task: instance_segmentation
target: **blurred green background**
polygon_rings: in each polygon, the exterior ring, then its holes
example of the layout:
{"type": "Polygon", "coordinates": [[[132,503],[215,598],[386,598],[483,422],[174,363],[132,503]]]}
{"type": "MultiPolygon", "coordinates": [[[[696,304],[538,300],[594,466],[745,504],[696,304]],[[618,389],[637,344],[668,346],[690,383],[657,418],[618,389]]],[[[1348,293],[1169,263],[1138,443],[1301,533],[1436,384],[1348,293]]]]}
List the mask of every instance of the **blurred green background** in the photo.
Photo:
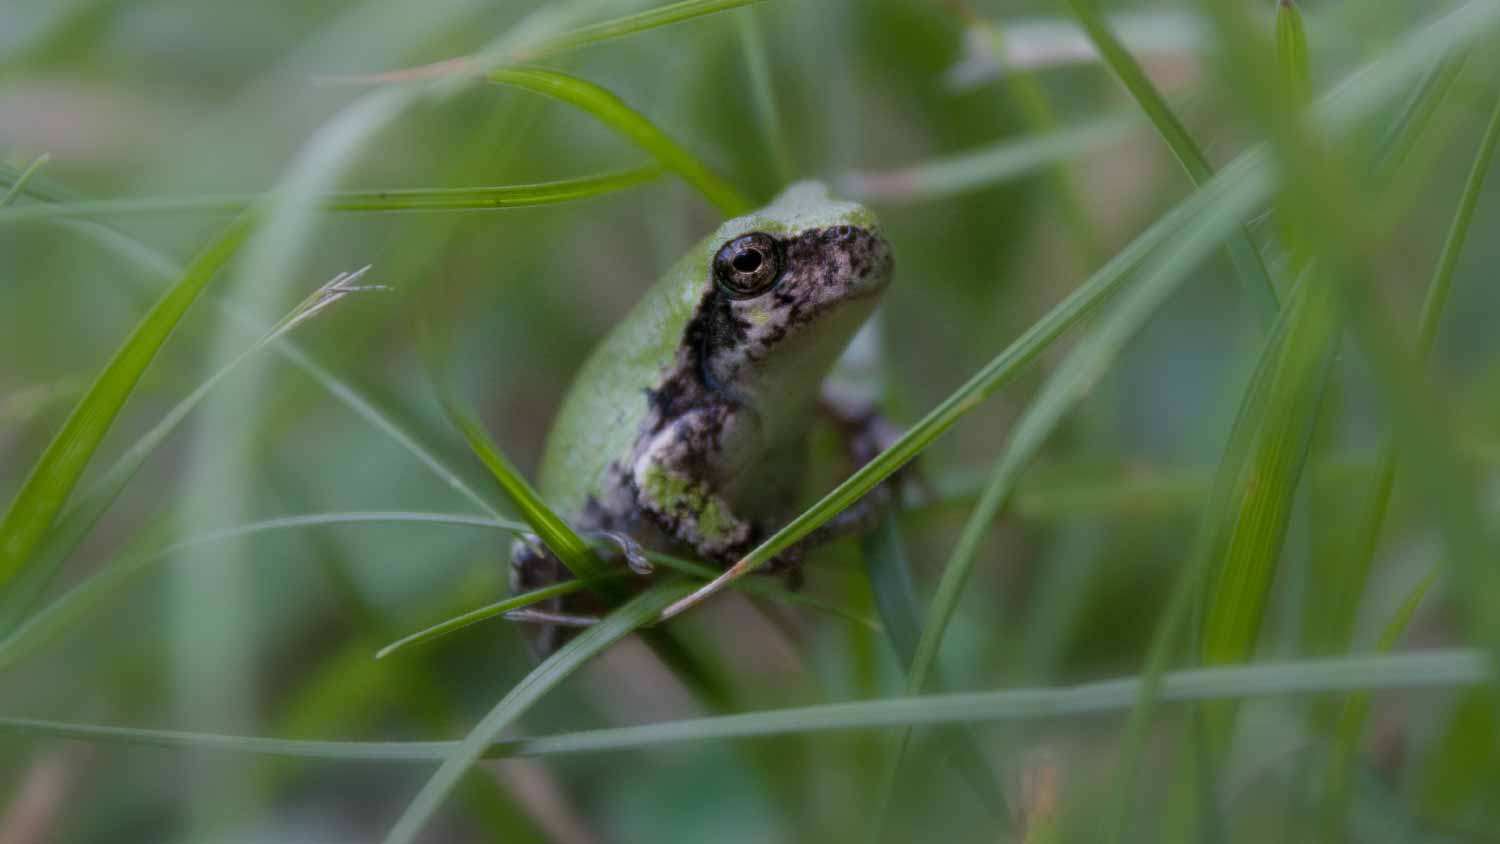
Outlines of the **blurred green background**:
{"type": "MultiPolygon", "coordinates": [[[[997,25],[1015,49],[1070,50],[1064,3],[773,0],[549,57],[544,63],[608,88],[759,203],[796,178],[819,178],[872,204],[893,242],[898,272],[879,319],[885,407],[904,426],[941,401],[1193,187],[1144,118],[1121,121],[1079,155],[930,194],[873,179],[911,165],[1139,113],[1106,66],[1089,59],[993,72],[975,57],[997,25]],[[755,91],[755,63],[769,71],[771,121],[755,91]]],[[[379,86],[341,78],[464,56],[550,14],[571,26],[639,11],[646,2],[296,2],[12,0],[0,8],[0,159],[17,170],[48,153],[35,182],[90,198],[256,193],[282,188],[395,189],[521,184],[584,176],[647,162],[649,157],[585,113],[524,91],[474,83],[416,104],[358,142],[349,115],[379,86]]],[[[457,738],[532,667],[516,629],[494,620],[376,663],[372,653],[390,640],[504,595],[508,536],[477,528],[371,523],[270,532],[171,551],[167,564],[120,585],[67,634],[4,670],[0,714],[229,734],[339,740],[457,738]]],[[[333,276],[370,265],[363,282],[387,286],[340,302],[290,334],[307,356],[361,393],[492,502],[502,499],[441,414],[418,340],[419,313],[450,348],[443,364],[505,453],[533,477],[551,417],[583,358],[656,277],[722,217],[687,185],[669,176],[622,192],[559,205],[491,211],[292,215],[274,219],[187,315],[114,425],[85,483],[199,383],[242,351],[268,325],[333,276]]],[[[984,691],[1137,674],[1174,578],[1183,564],[1265,333],[1220,251],[1161,306],[1053,435],[984,544],[941,655],[943,689],[984,691]]],[[[884,732],[854,732],[497,762],[472,775],[423,840],[693,841],[860,840],[872,819],[890,740],[884,732]]],[[[477,512],[476,505],[276,351],[262,350],[235,371],[150,460],[50,586],[52,596],[135,553],[253,521],[333,511],[477,512]]],[[[0,804],[7,833],[35,812],[40,827],[4,841],[377,841],[431,771],[425,766],[298,761],[0,735],[0,804]]],[[[0,500],[9,501],[67,413],[169,280],[75,221],[0,220],[0,500]]],[[[1492,840],[1500,799],[1500,715],[1484,694],[1425,689],[1377,696],[1361,750],[1349,830],[1354,839],[1492,840]]],[[[972,728],[1003,794],[978,796],[921,730],[897,782],[886,840],[1042,840],[1031,817],[1056,801],[1083,818],[1102,813],[1124,720],[1113,715],[972,728]]],[[[905,675],[885,635],[826,614],[726,597],[675,625],[742,711],[897,695],[905,675]]],[[[1309,656],[1318,562],[1347,544],[1389,423],[1362,357],[1346,342],[1325,391],[1257,652],[1262,659],[1309,656]]],[[[1411,330],[1488,114],[1497,69],[1493,37],[1476,48],[1413,156],[1421,164],[1369,264],[1369,293],[1411,330]]],[[[1489,510],[1500,444],[1494,267],[1500,264],[1500,183],[1483,190],[1426,381],[1489,510]]],[[[1216,771],[1221,840],[1313,840],[1330,727],[1305,697],[1245,706],[1236,754],[1216,771]]],[[[1070,334],[920,456],[920,473],[942,494],[900,519],[919,601],[929,600],[970,505],[1017,418],[1073,342],[1070,334]]],[[[1214,164],[1226,163],[1262,134],[1192,4],[1107,4],[1171,35],[1138,55],[1214,164]]],[[[522,720],[525,734],[667,720],[710,712],[638,644],[627,641],[547,697],[522,720]]],[[[1306,3],[1314,90],[1322,91],[1418,30],[1441,10],[1400,2],[1306,3]]],[[[1404,596],[1442,554],[1432,519],[1401,474],[1369,584],[1353,587],[1360,614],[1352,649],[1367,651],[1404,596]]],[[[1144,840],[1182,832],[1177,782],[1192,775],[1174,748],[1193,720],[1168,709],[1150,737],[1132,831],[1144,840]]],[[[196,212],[101,216],[111,228],[180,265],[230,219],[196,212]]],[[[877,613],[856,542],[813,555],[806,593],[867,616],[877,613]]],[[[1445,577],[1422,604],[1405,635],[1411,647],[1470,643],[1445,577]]],[[[1266,213],[1248,227],[1286,291],[1277,219],[1266,213]]],[[[1273,2],[1238,4],[1272,30],[1273,2]]],[[[1377,137],[1403,96],[1360,136],[1377,137]]]]}

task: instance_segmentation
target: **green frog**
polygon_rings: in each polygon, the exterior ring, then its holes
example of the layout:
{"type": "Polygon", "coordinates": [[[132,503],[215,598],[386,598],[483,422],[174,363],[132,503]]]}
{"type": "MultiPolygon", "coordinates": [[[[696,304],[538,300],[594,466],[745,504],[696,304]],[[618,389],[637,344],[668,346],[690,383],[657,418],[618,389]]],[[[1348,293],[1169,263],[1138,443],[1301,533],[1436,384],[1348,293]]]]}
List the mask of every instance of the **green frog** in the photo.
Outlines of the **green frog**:
{"type": "MultiPolygon", "coordinates": [[[[792,186],[764,208],[726,222],[683,257],[594,351],[572,386],[549,435],[538,484],[543,498],[580,531],[615,539],[626,562],[644,577],[651,572],[638,547],[683,553],[723,566],[733,562],[797,513],[812,428],[822,412],[839,424],[855,461],[867,460],[892,435],[868,404],[825,398],[822,385],[838,358],[871,314],[892,276],[892,253],[872,213],[858,204],[832,199],[823,184],[807,182],[792,186]]],[[[583,592],[518,616],[537,625],[536,650],[550,654],[567,635],[567,628],[590,623],[583,592]]],[[[529,591],[569,578],[568,570],[533,538],[518,540],[512,551],[512,590],[529,591]]],[[[766,571],[795,572],[803,546],[870,525],[873,505],[853,508],[767,565],[766,571]]]]}

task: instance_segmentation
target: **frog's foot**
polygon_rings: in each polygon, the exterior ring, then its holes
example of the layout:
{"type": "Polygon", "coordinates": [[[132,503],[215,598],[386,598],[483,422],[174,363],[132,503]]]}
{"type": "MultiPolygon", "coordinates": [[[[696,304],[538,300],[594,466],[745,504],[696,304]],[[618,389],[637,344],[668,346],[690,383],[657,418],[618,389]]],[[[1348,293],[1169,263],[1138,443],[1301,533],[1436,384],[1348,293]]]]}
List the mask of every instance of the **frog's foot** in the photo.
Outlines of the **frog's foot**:
{"type": "MultiPolygon", "coordinates": [[[[609,530],[581,531],[582,538],[608,542],[615,546],[618,551],[618,555],[632,572],[642,576],[651,576],[655,570],[641,544],[623,532],[609,530]]],[[[555,559],[536,534],[532,533],[520,534],[519,541],[526,551],[525,558],[533,560],[542,557],[555,559]]],[[[523,555],[513,553],[513,560],[519,561],[523,560],[523,555]]]]}
{"type": "MultiPolygon", "coordinates": [[[[845,451],[853,468],[857,471],[895,443],[904,432],[886,417],[872,401],[825,394],[820,401],[820,409],[834,424],[843,442],[845,451]]],[[[933,496],[933,488],[923,475],[917,462],[913,461],[903,466],[868,495],[863,501],[875,500],[882,508],[887,503],[899,506],[907,497],[908,490],[915,490],[925,499],[933,496]]],[[[865,529],[877,522],[878,518],[867,524],[865,529]]],[[[861,506],[857,503],[851,510],[861,506]]]]}
{"type": "Polygon", "coordinates": [[[502,617],[509,621],[558,627],[588,627],[602,620],[598,616],[560,612],[530,608],[522,608],[505,612],[502,617]]]}
{"type": "Polygon", "coordinates": [[[585,538],[603,540],[607,541],[615,545],[628,568],[637,575],[650,576],[655,572],[654,566],[647,557],[641,545],[631,537],[619,531],[601,530],[582,533],[585,538]]]}

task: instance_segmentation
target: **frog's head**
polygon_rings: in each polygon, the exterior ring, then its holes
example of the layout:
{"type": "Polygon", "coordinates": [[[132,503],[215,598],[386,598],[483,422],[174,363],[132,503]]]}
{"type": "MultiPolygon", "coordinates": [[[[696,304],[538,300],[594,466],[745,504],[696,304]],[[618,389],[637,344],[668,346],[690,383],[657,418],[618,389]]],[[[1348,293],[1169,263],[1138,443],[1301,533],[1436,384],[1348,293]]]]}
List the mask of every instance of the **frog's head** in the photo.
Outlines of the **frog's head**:
{"type": "Polygon", "coordinates": [[[761,406],[809,403],[835,360],[869,316],[891,276],[892,253],[871,212],[857,204],[832,200],[822,184],[807,182],[792,186],[763,210],[726,222],[714,236],[718,245],[707,268],[712,288],[706,293],[697,321],[701,371],[709,387],[731,391],[761,406]]]}

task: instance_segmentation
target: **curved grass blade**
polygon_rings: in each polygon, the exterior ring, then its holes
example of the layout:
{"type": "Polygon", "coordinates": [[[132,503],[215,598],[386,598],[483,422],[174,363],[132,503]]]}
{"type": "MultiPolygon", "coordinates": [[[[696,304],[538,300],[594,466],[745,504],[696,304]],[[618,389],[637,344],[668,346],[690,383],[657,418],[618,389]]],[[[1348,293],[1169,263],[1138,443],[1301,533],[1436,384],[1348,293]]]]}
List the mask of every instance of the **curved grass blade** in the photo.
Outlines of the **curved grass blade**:
{"type": "Polygon", "coordinates": [[[519,62],[533,62],[579,48],[688,21],[700,17],[757,3],[765,0],[683,0],[643,11],[561,32],[543,30],[556,29],[558,18],[550,20],[535,16],[507,33],[490,46],[474,54],[452,58],[423,65],[379,73],[322,77],[322,81],[359,83],[404,82],[426,79],[462,78],[480,73],[487,69],[519,62]]]}
{"type": "MultiPolygon", "coordinates": [[[[1496,147],[1500,145],[1500,97],[1496,104],[1477,151],[1430,283],[1421,313],[1416,352],[1419,363],[1427,362],[1451,291],[1458,258],[1462,252],[1496,147]]],[[[1359,744],[1369,706],[1368,696],[1353,696],[1346,702],[1336,725],[1334,755],[1326,780],[1323,822],[1326,841],[1341,837],[1351,797],[1350,791],[1359,744]]],[[[1364,593],[1401,453],[1393,436],[1388,436],[1382,447],[1364,523],[1360,527],[1358,554],[1347,587],[1356,595],[1364,593]]],[[[1436,575],[1435,570],[1420,582],[1390,622],[1377,647],[1383,651],[1392,648],[1436,575]]],[[[1355,604],[1348,600],[1335,624],[1333,646],[1345,645],[1352,625],[1355,604]]]]}
{"type": "Polygon", "coordinates": [[[700,17],[759,3],[764,0],[682,0],[612,20],[588,25],[544,39],[520,51],[519,60],[530,61],[610,40],[688,21],[700,17]]]}
{"type": "Polygon", "coordinates": [[[610,570],[579,535],[542,500],[539,494],[495,445],[482,424],[468,407],[460,404],[445,384],[439,383],[437,388],[445,415],[460,431],[473,452],[490,471],[511,501],[548,549],[553,552],[575,577],[599,587],[608,587],[610,570]]]}
{"type": "MultiPolygon", "coordinates": [[[[325,195],[318,200],[325,211],[342,212],[456,211],[529,207],[588,199],[643,184],[660,176],[662,167],[648,166],[585,177],[533,184],[467,188],[343,191],[325,195]]],[[[267,199],[264,193],[214,196],[146,197],[33,204],[0,210],[0,223],[40,219],[175,214],[237,214],[267,199]]]]}
{"type": "Polygon", "coordinates": [[[12,630],[45,589],[55,573],[103,515],[149,457],[184,418],[207,397],[212,390],[243,363],[305,321],[351,293],[367,289],[351,285],[365,270],[352,274],[340,274],[294,309],[267,333],[228,362],[170,410],[161,420],[127,449],[58,519],[36,547],[32,564],[13,589],[0,598],[0,633],[12,630]]]}
{"type": "MultiPolygon", "coordinates": [[[[1200,186],[1214,174],[1205,155],[1131,54],[1116,37],[1093,0],[1068,0],[1068,4],[1095,47],[1136,101],[1183,167],[1194,185],[1200,186]]],[[[1248,231],[1243,226],[1228,238],[1226,249],[1247,297],[1264,327],[1270,328],[1280,307],[1275,286],[1248,231]]]]}
{"type": "MultiPolygon", "coordinates": [[[[886,516],[875,531],[861,542],[872,592],[883,621],[890,632],[889,641],[901,665],[910,668],[915,653],[920,629],[919,609],[900,529],[895,517],[886,516]]],[[[938,738],[956,771],[962,776],[981,803],[996,819],[1009,817],[1004,801],[1004,791],[997,776],[982,753],[977,738],[961,727],[939,731],[938,738]]],[[[897,757],[887,768],[884,798],[876,815],[878,829],[896,782],[899,760],[899,748],[897,757]]]]}
{"type": "Polygon", "coordinates": [[[152,359],[195,300],[246,239],[254,226],[249,218],[243,218],[230,225],[191,262],[179,281],[158,300],[116,353],[38,460],[0,523],[0,591],[21,573],[68,497],[102,439],[152,359]]]}
{"type": "Polygon", "coordinates": [[[559,100],[581,109],[638,146],[699,191],[708,201],[729,217],[751,211],[752,205],[739,191],[661,130],[611,92],[591,82],[554,71],[537,68],[507,68],[490,72],[486,78],[494,83],[516,87],[559,100]]]}
{"type": "MultiPolygon", "coordinates": [[[[576,579],[561,582],[481,607],[406,636],[382,647],[375,653],[375,659],[379,660],[400,649],[419,644],[423,644],[469,626],[542,601],[566,595],[586,588],[586,582],[576,579]]],[[[622,574],[615,574],[616,579],[622,574]]]]}
{"type": "MultiPolygon", "coordinates": [[[[1321,802],[1323,833],[1319,840],[1334,842],[1344,840],[1344,828],[1352,796],[1352,785],[1358,759],[1359,746],[1371,704],[1371,693],[1360,692],[1350,696],[1339,715],[1335,727],[1335,740],[1321,802]]],[[[1437,580],[1439,569],[1435,567],[1413,587],[1386,625],[1376,645],[1376,653],[1387,653],[1395,648],[1430,588],[1437,580]]]]}
{"type": "MultiPolygon", "coordinates": [[[[1031,721],[1121,712],[1131,709],[1140,693],[1143,678],[1135,677],[1067,686],[932,695],[819,705],[479,743],[477,757],[464,742],[375,742],[303,741],[81,724],[22,718],[0,718],[0,733],[161,747],[321,759],[332,761],[429,764],[451,759],[462,749],[469,764],[480,758],[609,752],[686,742],[735,740],[793,734],[908,727],[1031,721]]],[[[1163,702],[1262,698],[1340,692],[1469,687],[1492,683],[1496,676],[1483,653],[1469,648],[1188,670],[1169,673],[1160,679],[1163,702]]],[[[533,698],[546,690],[528,686],[525,696],[533,698]]],[[[536,680],[556,684],[552,676],[536,680]]],[[[524,704],[516,699],[508,710],[524,704]]]]}
{"type": "Polygon", "coordinates": [[[739,41],[744,58],[757,120],[778,184],[791,182],[794,167],[777,105],[763,32],[755,10],[745,10],[735,15],[739,41]]]}
{"type": "Polygon", "coordinates": [[[1292,103],[1301,108],[1310,98],[1311,92],[1307,39],[1303,19],[1295,0],[1278,0],[1275,22],[1275,54],[1282,76],[1281,81],[1286,94],[1292,103]]]}
{"type": "Polygon", "coordinates": [[[16,199],[23,195],[27,185],[43,166],[50,161],[50,154],[44,153],[35,158],[10,184],[10,186],[4,195],[0,197],[0,209],[4,209],[13,204],[16,199]]]}
{"type": "MultiPolygon", "coordinates": [[[[991,478],[963,529],[942,574],[908,672],[906,693],[911,696],[922,695],[934,672],[941,643],[961,599],[978,556],[980,544],[996,518],[1011,499],[1022,474],[1069,411],[1089,393],[1095,383],[1111,367],[1121,350],[1174,290],[1195,257],[1164,248],[1156,260],[1141,272],[1143,280],[1124,294],[1091,334],[1064,360],[1017,423],[1007,447],[992,472],[991,478]]],[[[888,790],[879,806],[889,806],[890,790],[898,779],[894,766],[900,765],[912,735],[908,732],[899,737],[891,771],[885,780],[888,790]]]]}
{"type": "Polygon", "coordinates": [[[451,753],[409,805],[384,839],[387,844],[408,844],[415,839],[465,773],[480,759],[500,734],[543,696],[588,661],[633,631],[654,619],[665,606],[689,590],[682,583],[662,583],[648,589],[620,606],[599,622],[572,639],[523,679],[486,715],[451,753]]]}
{"type": "MultiPolygon", "coordinates": [[[[1217,573],[1206,608],[1201,654],[1205,665],[1241,662],[1250,655],[1258,638],[1292,508],[1314,432],[1322,397],[1342,326],[1335,284],[1315,271],[1300,284],[1286,310],[1285,331],[1278,331],[1264,349],[1234,428],[1246,439],[1242,460],[1222,464],[1223,482],[1232,485],[1220,507],[1207,511],[1203,528],[1209,533],[1207,552],[1217,573]]],[[[1217,757],[1227,749],[1235,710],[1230,703],[1205,708],[1210,753],[1217,757]]]]}
{"type": "MultiPolygon", "coordinates": [[[[381,659],[399,649],[427,642],[471,625],[544,600],[569,594],[587,587],[582,580],[568,580],[519,595],[461,614],[384,646],[374,656],[381,659]]],[[[753,581],[741,581],[742,591],[763,597],[808,607],[878,631],[882,628],[878,623],[833,605],[770,584],[753,581]]],[[[706,566],[648,552],[647,557],[655,564],[704,579],[714,576],[714,570],[706,566]]],[[[613,581],[627,576],[622,571],[605,575],[613,581]]]]}
{"type": "Polygon", "coordinates": [[[1004,141],[967,152],[893,169],[874,171],[852,171],[838,178],[840,192],[858,199],[888,202],[930,201],[985,189],[1023,177],[1124,139],[1141,124],[1133,115],[1094,120],[1080,125],[1004,141]]]}
{"type": "Polygon", "coordinates": [[[368,523],[415,523],[457,525],[505,530],[519,535],[529,529],[524,524],[490,517],[399,511],[372,511],[302,515],[265,520],[185,538],[158,549],[129,556],[102,569],[28,618],[0,642],[0,672],[7,670],[82,620],[89,610],[118,592],[135,578],[166,561],[175,553],[204,545],[238,539],[257,534],[319,526],[368,523]]]}

